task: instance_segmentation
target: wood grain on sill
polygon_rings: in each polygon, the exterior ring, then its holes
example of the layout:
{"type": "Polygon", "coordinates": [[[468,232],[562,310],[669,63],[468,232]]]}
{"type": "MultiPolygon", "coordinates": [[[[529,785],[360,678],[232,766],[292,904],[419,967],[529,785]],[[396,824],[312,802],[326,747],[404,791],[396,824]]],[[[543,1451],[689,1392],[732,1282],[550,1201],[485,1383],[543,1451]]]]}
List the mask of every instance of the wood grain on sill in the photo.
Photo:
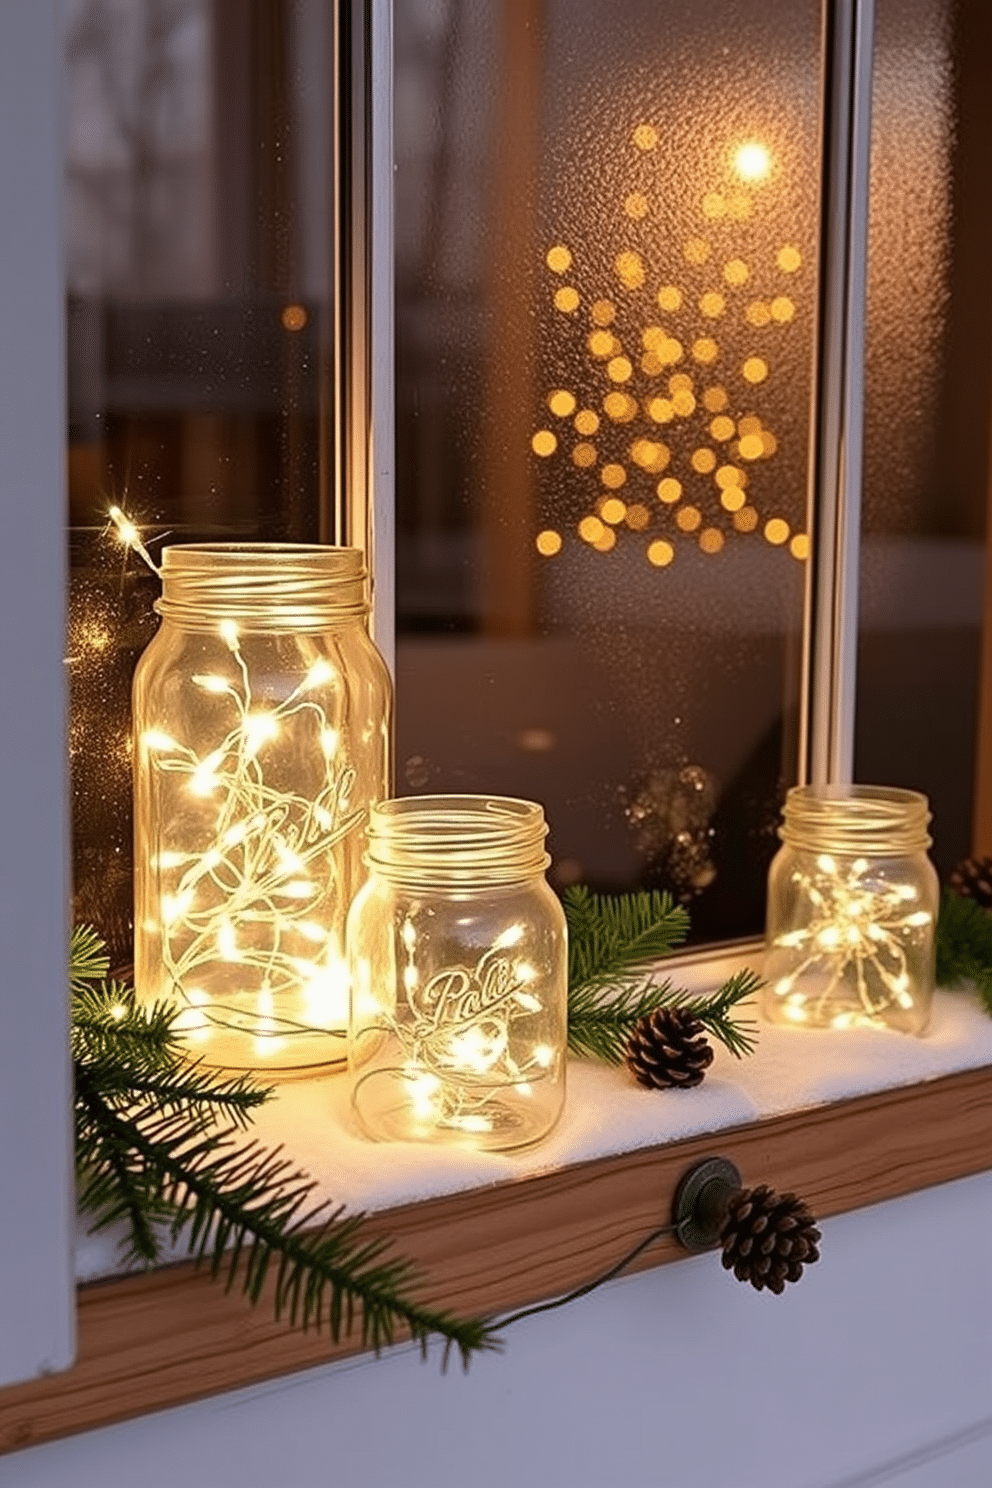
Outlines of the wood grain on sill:
{"type": "MultiPolygon", "coordinates": [[[[766,1181],[780,1189],[796,1189],[822,1218],[992,1168],[992,1069],[981,1068],[675,1143],[567,1167],[549,1173],[384,1211],[369,1219],[370,1232],[391,1235],[398,1250],[418,1261],[426,1278],[422,1295],[464,1315],[501,1312],[567,1290],[604,1271],[649,1230],[665,1222],[679,1178],[699,1158],[718,1152],[736,1161],[746,1182],[766,1181]]],[[[359,1351],[355,1340],[332,1346],[324,1336],[296,1333],[274,1322],[264,1302],[256,1309],[184,1263],[147,1275],[114,1279],[79,1288],[79,1362],[67,1373],[0,1391],[0,1451],[9,1451],[323,1363],[359,1351]]],[[[639,1270],[685,1256],[671,1240],[660,1242],[641,1258],[639,1270]]]]}

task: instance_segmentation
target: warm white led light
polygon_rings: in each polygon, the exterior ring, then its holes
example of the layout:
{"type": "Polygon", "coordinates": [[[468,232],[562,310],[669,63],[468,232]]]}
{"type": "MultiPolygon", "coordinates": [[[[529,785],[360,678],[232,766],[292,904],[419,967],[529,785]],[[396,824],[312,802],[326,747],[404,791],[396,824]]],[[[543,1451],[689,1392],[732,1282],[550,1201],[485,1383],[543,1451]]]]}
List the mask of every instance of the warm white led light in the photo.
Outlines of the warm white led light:
{"type": "Polygon", "coordinates": [[[221,676],[212,674],[194,674],[192,678],[193,683],[209,693],[221,694],[231,690],[231,684],[227,679],[221,676]]]}
{"type": "Polygon", "coordinates": [[[141,744],[145,749],[162,752],[171,753],[178,751],[180,746],[172,737],[161,730],[155,729],[150,729],[143,732],[140,737],[141,744]]]}

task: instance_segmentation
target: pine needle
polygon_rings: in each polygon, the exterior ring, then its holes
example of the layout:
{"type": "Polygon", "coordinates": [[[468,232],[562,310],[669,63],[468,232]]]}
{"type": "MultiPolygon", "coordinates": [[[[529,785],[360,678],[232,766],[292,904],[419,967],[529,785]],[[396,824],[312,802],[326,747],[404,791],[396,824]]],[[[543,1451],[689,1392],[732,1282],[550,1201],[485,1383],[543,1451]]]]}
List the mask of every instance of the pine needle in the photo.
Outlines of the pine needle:
{"type": "Polygon", "coordinates": [[[614,896],[594,895],[585,885],[566,888],[563,898],[569,938],[569,987],[596,985],[601,987],[613,984],[668,954],[685,940],[689,927],[689,915],[667,893],[639,892],[614,896]]]}
{"type": "Polygon", "coordinates": [[[70,943],[70,987],[73,994],[84,991],[90,983],[102,981],[109,973],[109,958],[105,943],[93,927],[86,925],[73,927],[70,943]]]}

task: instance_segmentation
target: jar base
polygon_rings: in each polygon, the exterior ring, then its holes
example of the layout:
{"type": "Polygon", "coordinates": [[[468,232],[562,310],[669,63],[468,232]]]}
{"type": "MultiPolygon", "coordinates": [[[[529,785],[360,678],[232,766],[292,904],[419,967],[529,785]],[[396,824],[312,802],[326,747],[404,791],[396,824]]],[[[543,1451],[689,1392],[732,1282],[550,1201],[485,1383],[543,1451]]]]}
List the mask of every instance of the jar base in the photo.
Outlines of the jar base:
{"type": "Polygon", "coordinates": [[[541,1142],[558,1122],[564,1105],[562,1086],[556,1086],[556,1108],[534,1096],[492,1094],[474,1102],[476,1110],[444,1113],[431,1109],[412,1109],[408,1078],[402,1070],[370,1070],[358,1080],[353,1092],[352,1105],[355,1119],[362,1133],[373,1141],[420,1143],[478,1151],[509,1152],[541,1142]],[[374,1096],[366,1087],[375,1083],[374,1096]]]}
{"type": "Polygon", "coordinates": [[[836,1030],[871,1029],[920,1036],[925,1033],[930,1021],[930,1006],[915,1005],[911,1008],[888,1007],[871,1013],[860,1004],[840,1002],[820,1005],[815,997],[803,999],[793,995],[787,998],[766,995],[761,1010],[764,1021],[780,1026],[805,1029],[836,1030]]]}

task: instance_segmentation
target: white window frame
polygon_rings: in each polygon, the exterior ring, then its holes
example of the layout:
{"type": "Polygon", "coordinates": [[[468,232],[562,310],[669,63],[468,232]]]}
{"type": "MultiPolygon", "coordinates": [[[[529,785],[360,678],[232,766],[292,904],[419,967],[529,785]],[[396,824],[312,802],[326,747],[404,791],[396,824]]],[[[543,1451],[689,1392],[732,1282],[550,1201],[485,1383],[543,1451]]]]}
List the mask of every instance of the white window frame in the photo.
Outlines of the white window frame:
{"type": "Polygon", "coordinates": [[[57,0],[3,0],[0,10],[0,330],[0,470],[5,537],[0,547],[0,808],[4,867],[0,889],[0,1205],[0,1386],[67,1367],[73,1358],[75,1305],[71,1239],[74,1216],[67,989],[68,841],[64,643],[66,402],[65,397],[65,290],[61,222],[63,151],[60,125],[63,91],[61,17],[57,0]]]}

